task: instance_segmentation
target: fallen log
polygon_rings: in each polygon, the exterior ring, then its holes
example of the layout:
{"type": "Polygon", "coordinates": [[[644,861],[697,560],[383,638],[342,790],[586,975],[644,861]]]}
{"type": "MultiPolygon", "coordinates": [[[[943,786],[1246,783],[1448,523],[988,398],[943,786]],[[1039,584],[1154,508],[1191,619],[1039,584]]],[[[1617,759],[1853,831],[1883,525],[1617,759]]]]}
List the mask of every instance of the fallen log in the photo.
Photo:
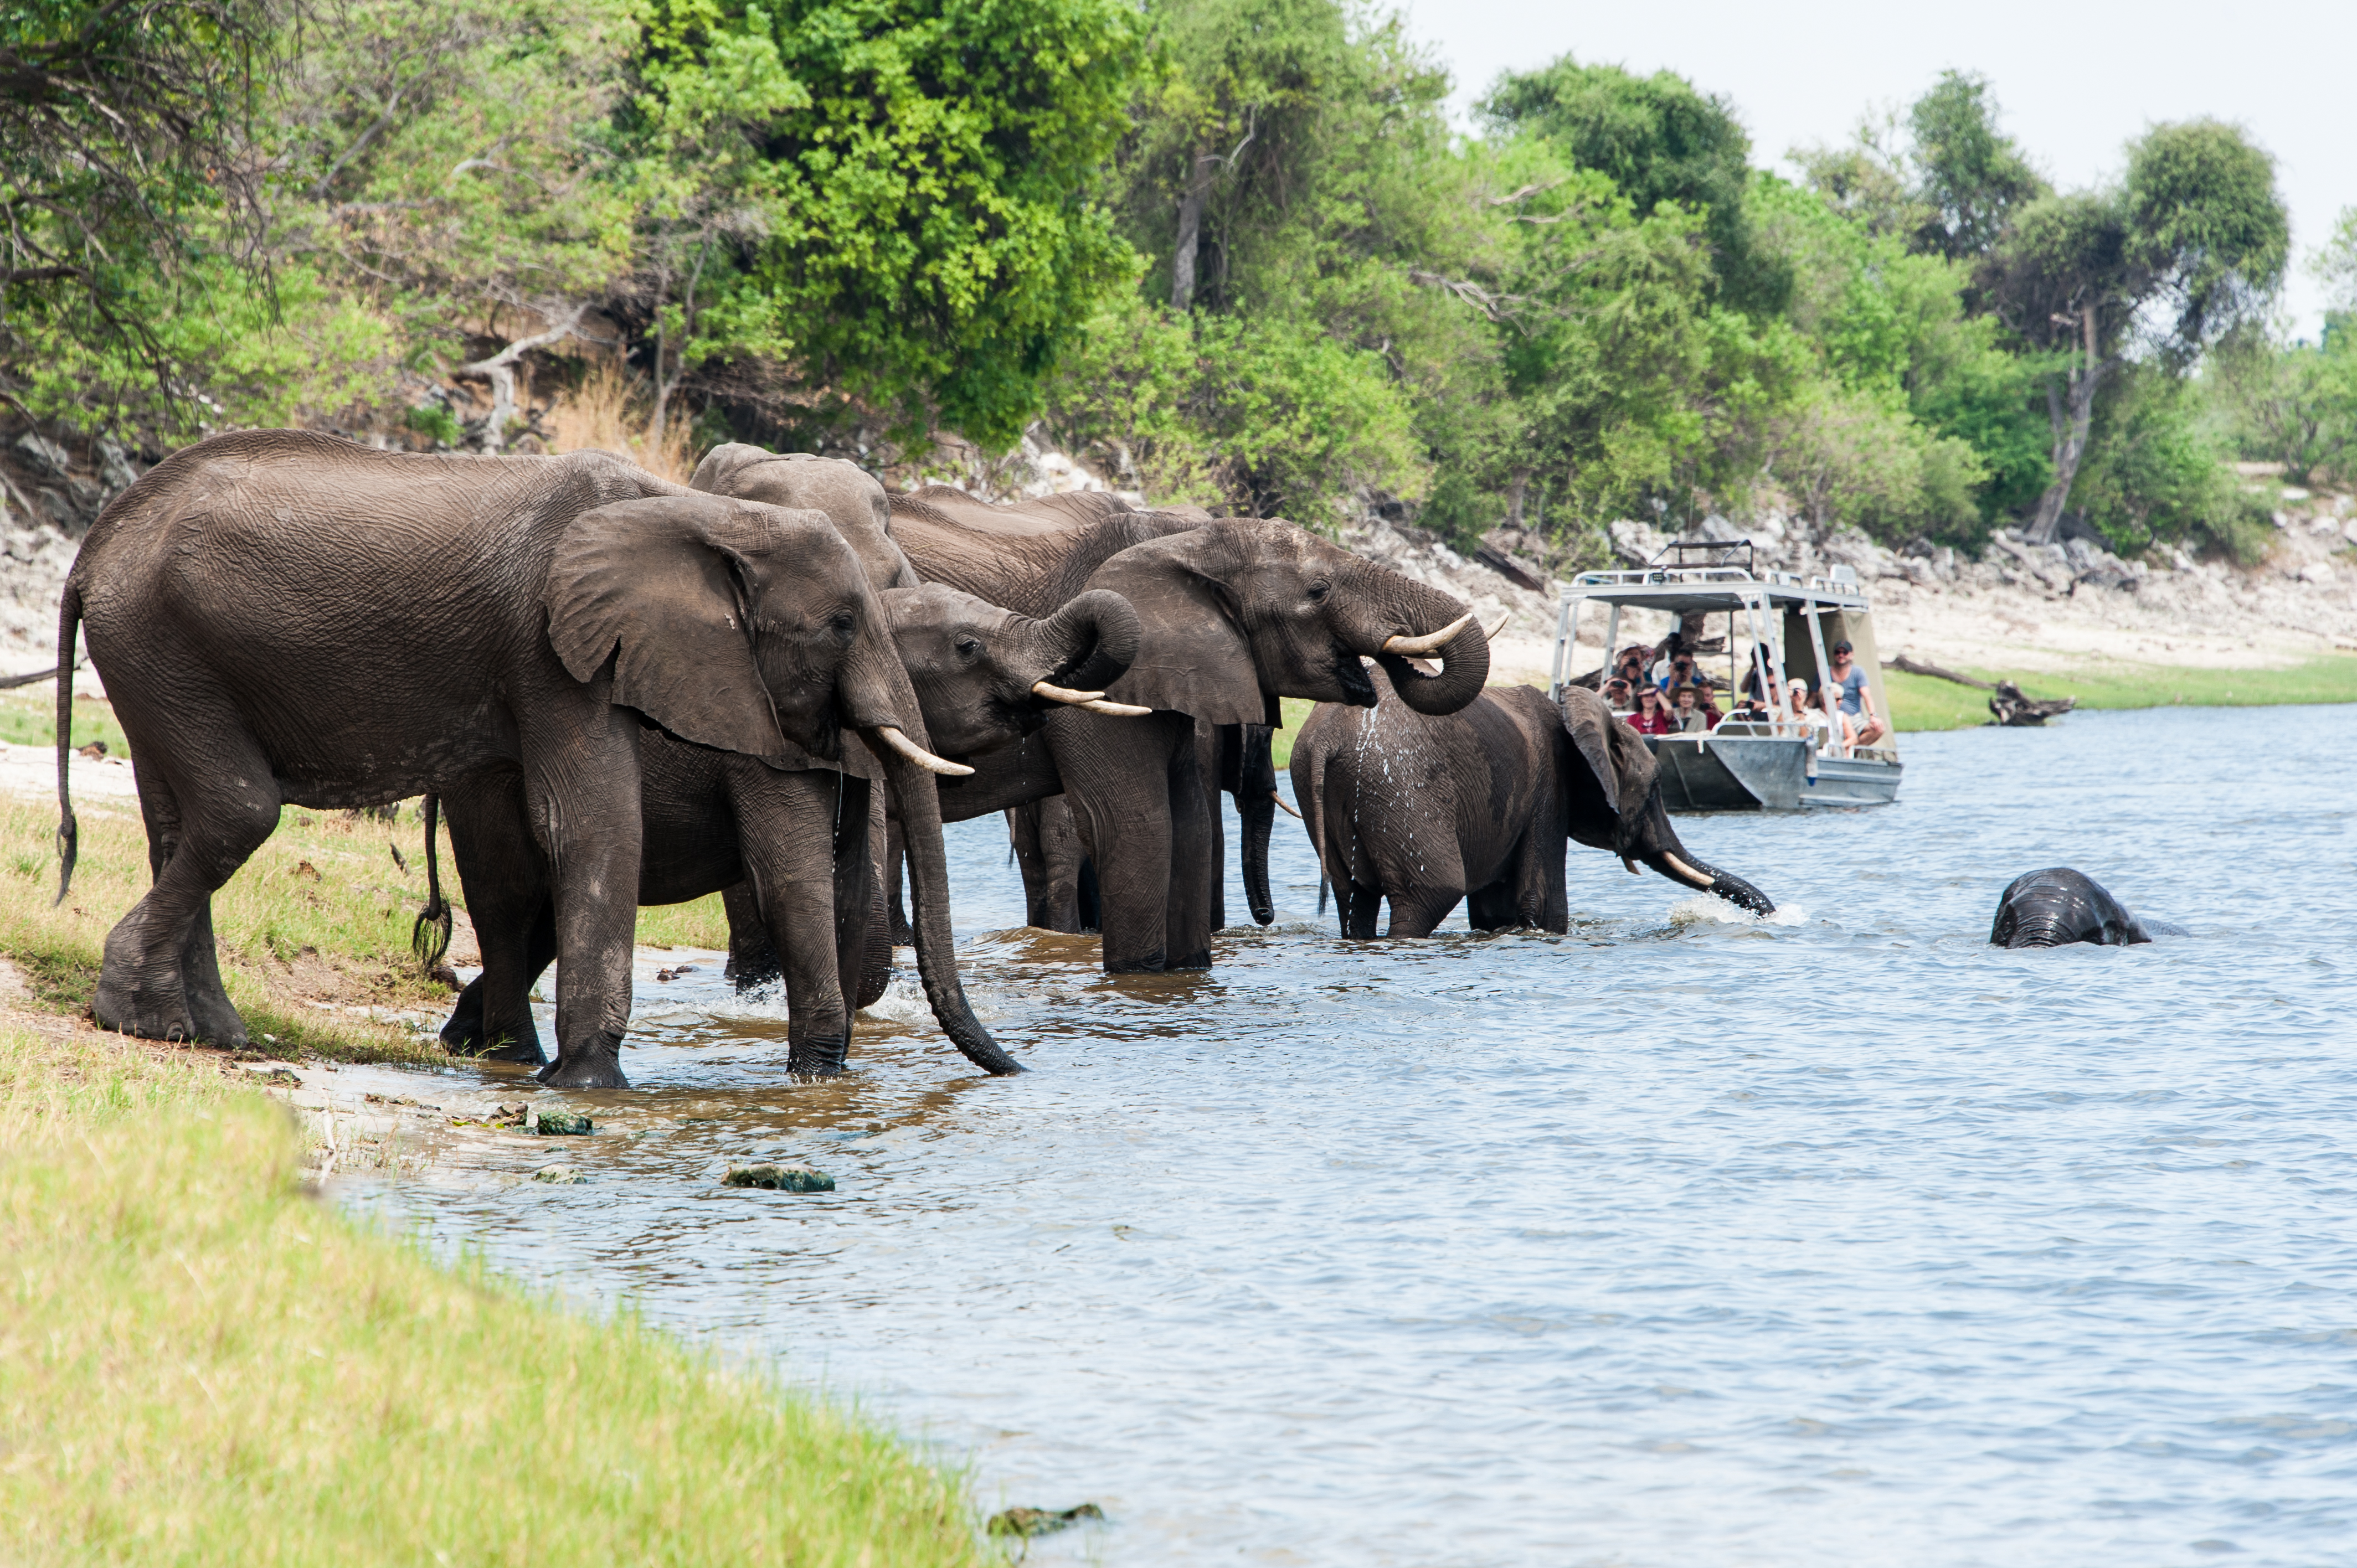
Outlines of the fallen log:
{"type": "Polygon", "coordinates": [[[2042,726],[2048,720],[2072,711],[2075,705],[2075,696],[2049,700],[2029,699],[2012,682],[1999,682],[1996,685],[1988,705],[1996,724],[2007,726],[2042,726]]]}
{"type": "Polygon", "coordinates": [[[1992,684],[1902,654],[1884,662],[1884,667],[1908,673],[1935,678],[1985,691],[1996,690],[1992,684]]]}

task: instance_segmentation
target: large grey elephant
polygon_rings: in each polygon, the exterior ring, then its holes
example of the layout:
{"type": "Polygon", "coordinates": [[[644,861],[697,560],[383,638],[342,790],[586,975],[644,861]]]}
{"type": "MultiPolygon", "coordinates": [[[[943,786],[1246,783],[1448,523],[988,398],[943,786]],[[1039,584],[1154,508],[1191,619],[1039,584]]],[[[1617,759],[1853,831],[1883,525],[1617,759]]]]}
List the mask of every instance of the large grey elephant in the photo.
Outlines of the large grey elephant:
{"type": "Polygon", "coordinates": [[[1342,935],[1372,939],[1381,901],[1389,897],[1393,937],[1426,937],[1463,900],[1473,929],[1527,927],[1562,934],[1567,929],[1566,841],[1611,851],[1634,873],[1638,860],[1681,885],[1708,891],[1756,913],[1772,912],[1774,905],[1746,880],[1705,864],[1680,842],[1663,806],[1657,767],[1641,735],[1617,719],[1598,694],[1572,686],[1556,703],[1533,687],[1491,689],[1454,714],[1430,715],[1387,699],[1369,710],[1321,704],[1297,736],[1289,767],[1307,830],[1338,899],[1342,935]]]}
{"type": "MultiPolygon", "coordinates": [[[[845,1067],[851,1008],[880,996],[889,959],[874,868],[866,779],[813,766],[791,766],[681,742],[655,731],[642,738],[640,904],[676,904],[716,891],[742,894],[731,939],[740,979],[782,972],[789,1003],[789,1070],[827,1076],[845,1067]]],[[[1051,708],[1119,676],[1137,650],[1137,618],[1124,599],[1102,591],[1082,593],[1043,621],[1017,616],[938,584],[879,594],[933,746],[954,760],[1013,743],[1039,726],[1051,708]]],[[[528,986],[555,956],[554,908],[544,902],[526,937],[523,987],[492,995],[480,975],[462,992],[441,1037],[453,1051],[537,1059],[528,986]]],[[[469,864],[461,813],[452,811],[452,832],[472,908],[483,874],[469,864]]],[[[969,1057],[993,1072],[1013,1070],[1012,1058],[968,1048],[969,1057]]]]}
{"type": "MultiPolygon", "coordinates": [[[[875,593],[850,546],[823,516],[679,489],[608,454],[487,459],[383,453],[308,432],[262,431],[216,437],[171,456],[113,500],[90,532],[62,597],[60,668],[69,671],[78,622],[131,743],[155,884],[109,935],[92,1014],[103,1026],[146,1036],[242,1044],[246,1029],[220,983],[209,900],[274,829],[283,804],[361,808],[430,792],[464,803],[477,829],[467,854],[503,870],[479,915],[493,989],[515,983],[533,912],[551,900],[558,956],[557,1056],[541,1076],[554,1084],[619,1088],[641,844],[640,736],[651,725],[686,742],[753,757],[840,754],[848,729],[877,757],[903,816],[917,888],[920,972],[971,1050],[990,1040],[957,992],[933,774],[920,708],[875,593]]],[[[75,826],[65,782],[71,685],[59,680],[60,898],[72,873],[75,826]]]]}

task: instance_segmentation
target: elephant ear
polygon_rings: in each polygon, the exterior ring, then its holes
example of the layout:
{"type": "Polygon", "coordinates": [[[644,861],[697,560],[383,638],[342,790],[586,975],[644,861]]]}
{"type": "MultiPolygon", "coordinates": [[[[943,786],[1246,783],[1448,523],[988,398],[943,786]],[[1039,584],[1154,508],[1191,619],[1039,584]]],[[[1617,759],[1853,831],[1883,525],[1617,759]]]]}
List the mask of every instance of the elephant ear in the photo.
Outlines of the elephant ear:
{"type": "Polygon", "coordinates": [[[1623,840],[1634,832],[1637,821],[1652,791],[1658,766],[1636,732],[1614,716],[1607,702],[1598,693],[1573,685],[1565,689],[1560,701],[1563,725],[1600,788],[1606,804],[1621,825],[1623,840]]]}
{"type": "Polygon", "coordinates": [[[777,757],[787,745],[755,659],[747,615],[747,566],[781,546],[791,522],[817,517],[711,497],[676,495],[614,503],[580,513],[560,539],[544,589],[551,642],[570,675],[587,683],[614,660],[613,703],[638,710],[684,740],[759,757],[777,757]]]}
{"type": "Polygon", "coordinates": [[[1274,701],[1264,693],[1250,644],[1231,593],[1210,570],[1201,530],[1136,544],[1110,557],[1089,577],[1086,587],[1119,593],[1135,608],[1140,630],[1137,653],[1125,674],[1105,690],[1110,700],[1179,712],[1211,724],[1269,724],[1274,701]]]}

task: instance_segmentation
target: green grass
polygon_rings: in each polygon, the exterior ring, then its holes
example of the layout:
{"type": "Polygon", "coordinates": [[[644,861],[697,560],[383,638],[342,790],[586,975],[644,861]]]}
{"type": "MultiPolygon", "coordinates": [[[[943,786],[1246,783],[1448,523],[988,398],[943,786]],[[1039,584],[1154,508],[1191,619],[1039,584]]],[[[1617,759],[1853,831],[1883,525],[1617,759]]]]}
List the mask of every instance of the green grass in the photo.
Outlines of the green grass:
{"type": "Polygon", "coordinates": [[[991,1561],[959,1482],[844,1412],[718,1364],[630,1316],[587,1318],[469,1264],[449,1269],[315,1200],[293,1181],[299,1139],[290,1117],[198,1057],[0,1030],[0,1560],[14,1564],[963,1564],[991,1561]]]}
{"type": "MultiPolygon", "coordinates": [[[[19,746],[51,746],[55,738],[54,684],[47,683],[0,693],[0,743],[19,746]]],[[[74,703],[73,739],[76,747],[103,739],[113,756],[127,756],[127,743],[108,703],[79,694],[74,703]]]]}
{"type": "MultiPolygon", "coordinates": [[[[2129,709],[2168,705],[2276,705],[2357,702],[2357,657],[2332,655],[2283,669],[2215,669],[2107,662],[2061,674],[2047,672],[2014,673],[1971,667],[1958,671],[1985,680],[2012,679],[2032,699],[2073,695],[2083,709],[2129,709]]],[[[1990,723],[1987,693],[1932,678],[1886,670],[1883,674],[1900,731],[1942,730],[1990,723]]]]}

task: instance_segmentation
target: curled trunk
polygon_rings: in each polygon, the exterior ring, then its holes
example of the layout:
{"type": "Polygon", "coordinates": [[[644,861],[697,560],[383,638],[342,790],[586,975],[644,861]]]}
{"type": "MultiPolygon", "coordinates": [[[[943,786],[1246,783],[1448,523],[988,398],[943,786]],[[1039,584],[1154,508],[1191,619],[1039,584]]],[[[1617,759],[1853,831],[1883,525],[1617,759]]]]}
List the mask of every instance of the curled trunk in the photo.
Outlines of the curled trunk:
{"type": "Polygon", "coordinates": [[[1138,615],[1126,598],[1107,590],[1089,590],[1073,597],[1050,616],[1038,622],[1040,655],[1049,671],[1043,678],[1055,684],[1081,691],[1100,691],[1125,674],[1137,655],[1141,633],[1138,615]]]}
{"type": "Polygon", "coordinates": [[[1359,623],[1351,643],[1356,651],[1374,657],[1403,702],[1416,713],[1437,717],[1458,712],[1480,695],[1486,684],[1489,667],[1488,638],[1477,620],[1470,620],[1431,658],[1441,665],[1437,673],[1429,673],[1408,657],[1383,651],[1383,644],[1395,636],[1417,637],[1437,630],[1467,615],[1467,607],[1449,595],[1385,572],[1381,578],[1346,586],[1338,584],[1337,593],[1351,593],[1365,608],[1352,618],[1359,623]]]}

